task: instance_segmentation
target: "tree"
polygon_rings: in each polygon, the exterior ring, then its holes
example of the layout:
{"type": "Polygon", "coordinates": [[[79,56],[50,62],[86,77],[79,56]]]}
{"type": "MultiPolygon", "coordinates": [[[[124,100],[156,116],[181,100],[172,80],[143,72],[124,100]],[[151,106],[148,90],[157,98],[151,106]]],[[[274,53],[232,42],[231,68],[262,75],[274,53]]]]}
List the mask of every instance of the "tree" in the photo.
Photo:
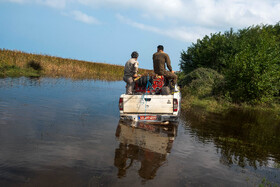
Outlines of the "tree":
{"type": "MultiPolygon", "coordinates": [[[[207,35],[201,40],[197,40],[197,43],[193,43],[187,50],[182,52],[180,65],[185,75],[199,68],[209,68],[215,70],[224,76],[224,80],[218,87],[220,92],[212,92],[214,93],[223,94],[231,97],[233,101],[238,102],[260,103],[273,100],[273,97],[280,94],[280,27],[279,22],[275,25],[258,25],[238,30],[235,34],[232,29],[223,34],[219,33],[207,35]]],[[[184,78],[188,76],[180,76],[184,78]]]]}
{"type": "Polygon", "coordinates": [[[236,45],[237,34],[233,32],[233,28],[231,30],[223,34],[219,33],[211,34],[210,37],[206,35],[202,40],[198,39],[196,44],[193,43],[191,47],[189,47],[187,51],[182,51],[180,64],[181,68],[186,74],[196,69],[201,67],[208,68],[215,70],[220,73],[224,73],[225,69],[227,69],[229,60],[234,56],[237,50],[236,45]]]}
{"type": "Polygon", "coordinates": [[[237,53],[231,61],[230,66],[225,75],[225,79],[226,85],[225,89],[230,95],[234,102],[239,102],[260,103],[270,101],[272,100],[274,95],[278,93],[280,84],[279,82],[280,78],[280,51],[279,44],[277,41],[277,37],[273,35],[261,26],[257,26],[250,28],[244,29],[240,31],[240,39],[239,37],[240,45],[240,52],[237,53]]]}

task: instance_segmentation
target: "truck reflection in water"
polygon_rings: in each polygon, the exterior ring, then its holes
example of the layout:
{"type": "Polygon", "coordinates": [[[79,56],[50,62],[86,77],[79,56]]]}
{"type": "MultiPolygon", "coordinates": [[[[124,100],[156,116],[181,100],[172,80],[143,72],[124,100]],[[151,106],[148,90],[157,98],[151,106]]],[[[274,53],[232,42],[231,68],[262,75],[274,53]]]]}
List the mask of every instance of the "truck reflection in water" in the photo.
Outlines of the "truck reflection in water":
{"type": "Polygon", "coordinates": [[[119,147],[115,151],[115,155],[114,164],[118,169],[118,177],[120,178],[125,177],[128,169],[138,162],[142,165],[141,166],[138,171],[139,176],[145,179],[153,179],[156,175],[157,170],[166,162],[167,156],[171,151],[172,145],[177,133],[177,128],[178,124],[162,125],[154,125],[141,122],[129,121],[120,120],[116,132],[116,136],[120,142],[119,147]]]}

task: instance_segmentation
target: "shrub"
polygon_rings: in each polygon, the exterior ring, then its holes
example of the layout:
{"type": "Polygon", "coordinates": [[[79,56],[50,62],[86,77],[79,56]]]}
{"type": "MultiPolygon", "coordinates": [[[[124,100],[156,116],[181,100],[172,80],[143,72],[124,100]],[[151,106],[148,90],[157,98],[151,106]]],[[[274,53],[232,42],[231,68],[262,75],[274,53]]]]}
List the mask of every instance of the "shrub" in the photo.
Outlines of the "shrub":
{"type": "Polygon", "coordinates": [[[33,68],[34,70],[41,71],[43,69],[40,63],[41,62],[37,62],[33,60],[27,63],[27,65],[28,68],[33,68]]]}
{"type": "Polygon", "coordinates": [[[219,81],[223,80],[223,76],[218,73],[217,71],[207,68],[199,68],[195,70],[186,75],[181,75],[179,81],[182,86],[187,88],[183,88],[186,89],[187,89],[190,94],[200,96],[198,97],[203,97],[211,95],[212,93],[213,88],[216,83],[217,82],[221,82],[219,81]]]}

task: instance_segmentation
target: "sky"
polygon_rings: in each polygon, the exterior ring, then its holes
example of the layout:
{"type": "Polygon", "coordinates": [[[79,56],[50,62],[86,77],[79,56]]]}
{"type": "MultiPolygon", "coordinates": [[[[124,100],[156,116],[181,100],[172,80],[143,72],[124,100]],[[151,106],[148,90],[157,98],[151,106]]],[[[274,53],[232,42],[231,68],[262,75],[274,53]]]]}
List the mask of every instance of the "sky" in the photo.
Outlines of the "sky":
{"type": "Polygon", "coordinates": [[[170,56],[172,66],[175,71],[179,70],[181,52],[206,35],[213,33],[229,31],[231,27],[236,31],[253,25],[266,24],[275,24],[280,21],[280,0],[159,0],[0,0],[0,48],[23,51],[30,53],[41,54],[88,61],[124,65],[134,50],[139,52],[139,68],[152,69],[152,56],[158,45],[163,45],[166,53],[170,56]]]}

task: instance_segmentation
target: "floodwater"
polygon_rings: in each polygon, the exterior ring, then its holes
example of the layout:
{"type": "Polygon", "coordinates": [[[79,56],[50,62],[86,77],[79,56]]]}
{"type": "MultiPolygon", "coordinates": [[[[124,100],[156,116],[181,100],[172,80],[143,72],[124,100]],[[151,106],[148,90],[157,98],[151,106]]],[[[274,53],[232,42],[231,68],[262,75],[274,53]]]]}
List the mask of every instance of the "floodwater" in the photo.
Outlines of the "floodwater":
{"type": "Polygon", "coordinates": [[[230,111],[221,115],[205,113],[199,109],[188,112],[182,112],[179,123],[165,126],[152,125],[144,123],[133,123],[119,120],[118,105],[118,96],[125,91],[124,82],[111,82],[87,80],[79,80],[44,78],[36,79],[22,78],[10,79],[12,78],[0,79],[0,186],[169,186],[257,186],[261,185],[274,186],[280,186],[280,117],[268,112],[248,111],[230,111]]]}

